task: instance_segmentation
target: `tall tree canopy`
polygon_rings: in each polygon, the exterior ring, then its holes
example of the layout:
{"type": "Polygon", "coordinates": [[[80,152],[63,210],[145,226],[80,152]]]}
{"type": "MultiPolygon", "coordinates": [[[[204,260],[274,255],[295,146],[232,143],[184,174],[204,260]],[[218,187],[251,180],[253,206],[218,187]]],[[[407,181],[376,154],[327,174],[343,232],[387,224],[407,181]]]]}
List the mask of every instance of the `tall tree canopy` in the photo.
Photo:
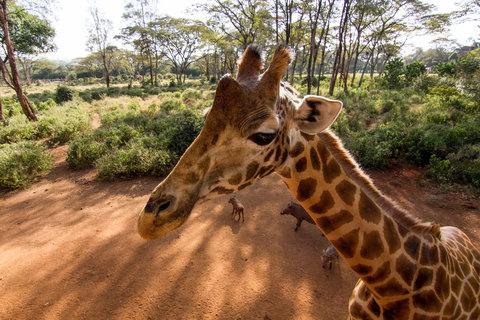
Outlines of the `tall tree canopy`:
{"type": "Polygon", "coordinates": [[[49,25],[48,21],[42,19],[37,16],[27,12],[24,8],[17,5],[12,1],[2,0],[0,3],[0,24],[1,26],[0,39],[3,51],[1,54],[0,66],[4,80],[10,87],[14,89],[24,112],[29,120],[36,121],[37,118],[33,107],[24,93],[21,84],[16,62],[16,54],[36,54],[44,52],[52,51],[55,47],[52,43],[55,33],[53,28],[49,25]]]}

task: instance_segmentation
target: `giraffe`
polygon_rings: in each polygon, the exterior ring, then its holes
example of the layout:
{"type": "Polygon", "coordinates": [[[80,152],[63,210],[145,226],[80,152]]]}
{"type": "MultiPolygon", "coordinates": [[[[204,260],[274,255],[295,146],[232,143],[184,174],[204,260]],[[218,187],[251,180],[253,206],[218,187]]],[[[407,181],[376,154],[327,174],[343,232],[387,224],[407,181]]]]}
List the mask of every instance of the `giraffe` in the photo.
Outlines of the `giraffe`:
{"type": "Polygon", "coordinates": [[[398,207],[378,190],[345,149],[340,141],[328,128],[335,120],[342,108],[342,102],[321,97],[308,95],[299,100],[295,90],[280,80],[292,57],[284,45],[277,48],[266,71],[262,73],[263,65],[259,50],[251,46],[244,51],[239,63],[236,79],[227,74],[219,81],[212,107],[206,116],[204,127],[197,138],[186,151],[170,174],[153,191],[138,219],[138,232],[144,239],[155,239],[180,226],[185,222],[196,202],[244,189],[257,180],[274,172],[278,174],[359,279],[349,300],[349,319],[480,319],[480,253],[463,232],[454,227],[441,227],[434,223],[424,222],[398,207]]]}

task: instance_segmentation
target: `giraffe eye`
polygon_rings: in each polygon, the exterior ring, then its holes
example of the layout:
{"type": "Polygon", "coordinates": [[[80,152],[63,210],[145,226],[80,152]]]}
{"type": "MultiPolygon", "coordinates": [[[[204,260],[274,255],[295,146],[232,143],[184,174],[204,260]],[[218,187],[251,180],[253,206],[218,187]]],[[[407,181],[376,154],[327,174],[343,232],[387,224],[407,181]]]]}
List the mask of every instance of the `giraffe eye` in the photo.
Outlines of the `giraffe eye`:
{"type": "Polygon", "coordinates": [[[265,133],[259,132],[250,136],[248,139],[254,142],[259,145],[263,146],[268,144],[273,141],[277,134],[276,132],[272,133],[265,133]]]}

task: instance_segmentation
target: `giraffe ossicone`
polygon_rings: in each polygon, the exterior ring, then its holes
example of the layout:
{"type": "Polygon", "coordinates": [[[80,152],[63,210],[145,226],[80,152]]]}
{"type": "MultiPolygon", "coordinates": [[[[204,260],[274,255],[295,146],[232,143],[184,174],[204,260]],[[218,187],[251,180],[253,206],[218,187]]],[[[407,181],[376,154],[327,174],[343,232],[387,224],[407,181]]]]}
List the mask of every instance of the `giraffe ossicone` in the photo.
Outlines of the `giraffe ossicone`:
{"type": "Polygon", "coordinates": [[[290,54],[286,47],[280,46],[276,50],[266,71],[261,73],[263,66],[258,49],[248,47],[240,60],[236,79],[228,75],[219,80],[213,104],[201,132],[166,179],[155,188],[138,220],[138,232],[144,239],[155,239],[183,224],[197,201],[244,189],[257,180],[274,172],[279,174],[290,190],[359,278],[349,302],[350,319],[480,319],[480,254],[465,234],[455,227],[440,227],[434,223],[424,222],[399,208],[379,191],[343,147],[340,140],[327,128],[334,122],[342,107],[342,102],[317,96],[309,96],[299,99],[295,90],[280,80],[290,61],[290,54]]]}

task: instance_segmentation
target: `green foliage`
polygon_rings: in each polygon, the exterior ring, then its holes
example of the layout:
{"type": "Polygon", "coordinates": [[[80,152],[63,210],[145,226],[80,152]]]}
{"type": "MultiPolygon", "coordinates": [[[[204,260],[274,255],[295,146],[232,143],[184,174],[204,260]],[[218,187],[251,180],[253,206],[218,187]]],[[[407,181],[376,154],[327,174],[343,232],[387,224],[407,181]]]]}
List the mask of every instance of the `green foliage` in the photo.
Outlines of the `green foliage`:
{"type": "Polygon", "coordinates": [[[0,144],[0,189],[7,189],[24,188],[31,184],[40,176],[52,168],[53,162],[53,157],[49,152],[35,142],[19,142],[21,143],[5,144],[0,144]]]}
{"type": "Polygon", "coordinates": [[[414,61],[406,66],[405,73],[406,80],[410,83],[412,80],[419,77],[426,72],[426,68],[424,64],[417,61],[414,61]]]}
{"type": "Polygon", "coordinates": [[[404,73],[404,63],[401,58],[395,58],[386,63],[385,68],[385,76],[384,78],[386,82],[388,88],[399,88],[402,83],[401,82],[402,78],[401,77],[404,73]]]}
{"type": "Polygon", "coordinates": [[[59,106],[53,106],[48,109],[43,110],[38,115],[39,120],[35,122],[28,121],[25,116],[20,114],[10,117],[7,123],[0,123],[0,144],[7,143],[13,143],[28,140],[34,140],[47,138],[49,143],[53,144],[64,143],[76,136],[84,133],[90,130],[90,114],[78,106],[63,107],[59,106]]]}
{"type": "Polygon", "coordinates": [[[459,79],[459,84],[464,91],[466,93],[472,97],[476,102],[480,104],[480,50],[476,49],[479,51],[474,51],[458,62],[456,66],[456,73],[459,79]]]}
{"type": "MultiPolygon", "coordinates": [[[[55,30],[51,27],[47,21],[43,20],[36,16],[29,13],[23,8],[8,2],[8,26],[15,52],[26,54],[37,54],[51,51],[56,48],[53,43],[53,39],[55,35],[55,30]]],[[[3,44],[3,32],[1,38],[3,44]]]]}
{"type": "Polygon", "coordinates": [[[342,93],[340,98],[344,103],[344,110],[332,127],[340,136],[347,147],[362,166],[378,168],[389,167],[393,161],[404,161],[428,167],[428,175],[438,181],[448,183],[459,183],[479,188],[479,161],[480,129],[479,104],[457,88],[454,81],[436,76],[422,75],[413,81],[413,85],[400,90],[362,89],[351,90],[347,93],[342,93]]]}
{"type": "Polygon", "coordinates": [[[187,103],[190,101],[200,99],[202,96],[201,92],[191,88],[187,88],[182,94],[182,98],[185,103],[187,103]]]}
{"type": "Polygon", "coordinates": [[[185,108],[180,100],[181,107],[168,109],[168,111],[162,107],[158,113],[148,112],[143,113],[136,110],[112,110],[101,115],[102,126],[90,133],[73,140],[68,151],[67,161],[72,169],[81,169],[96,166],[99,170],[99,177],[103,179],[112,180],[119,177],[149,174],[164,176],[171,170],[178,159],[199,133],[203,124],[203,117],[198,112],[185,108]]]}
{"type": "Polygon", "coordinates": [[[437,73],[440,76],[453,76],[455,73],[455,69],[456,63],[452,62],[441,62],[439,63],[433,67],[433,71],[437,73]]]}
{"type": "Polygon", "coordinates": [[[165,111],[168,112],[181,110],[181,109],[185,108],[185,107],[180,99],[172,97],[168,97],[161,103],[160,108],[165,111]]]}
{"type": "Polygon", "coordinates": [[[55,101],[60,104],[65,102],[73,100],[74,95],[75,91],[71,88],[63,85],[61,85],[57,87],[55,94],[55,101]]]}
{"type": "MultiPolygon", "coordinates": [[[[312,87],[316,87],[317,86],[319,81],[317,77],[316,76],[312,76],[311,83],[312,87]]],[[[307,85],[308,81],[308,77],[306,77],[302,79],[301,84],[303,86],[307,85]]]]}

